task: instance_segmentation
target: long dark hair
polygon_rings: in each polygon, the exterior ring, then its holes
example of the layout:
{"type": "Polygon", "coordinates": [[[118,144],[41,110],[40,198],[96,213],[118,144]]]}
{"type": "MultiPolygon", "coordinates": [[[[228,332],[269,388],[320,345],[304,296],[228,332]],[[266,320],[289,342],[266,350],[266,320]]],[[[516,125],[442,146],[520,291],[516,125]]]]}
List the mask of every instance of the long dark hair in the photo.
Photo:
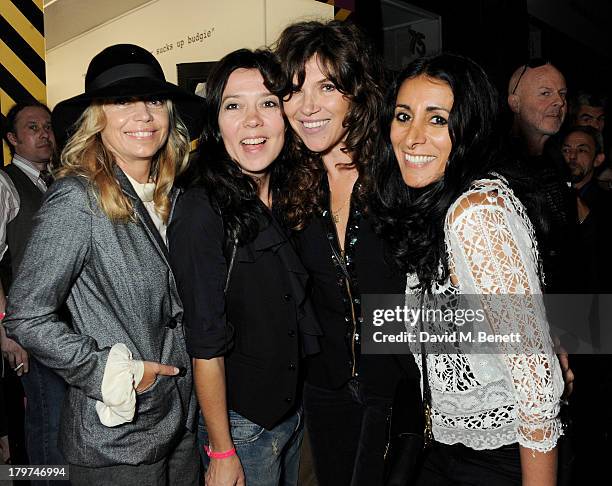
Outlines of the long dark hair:
{"type": "MultiPolygon", "coordinates": [[[[200,185],[204,186],[210,198],[220,211],[222,216],[226,238],[230,240],[237,238],[240,245],[253,240],[259,231],[261,216],[266,214],[260,203],[257,184],[252,177],[243,173],[238,164],[227,154],[218,121],[224,91],[230,75],[237,69],[257,69],[263,77],[265,86],[271,93],[281,97],[280,88],[283,84],[279,65],[274,54],[267,50],[259,50],[239,49],[228,54],[216,64],[207,81],[206,90],[207,109],[204,128],[200,138],[196,156],[192,163],[191,173],[184,180],[191,180],[189,185],[200,185]]],[[[282,159],[284,150],[270,168],[270,191],[276,194],[285,177],[286,170],[282,159]]]]}
{"type": "MultiPolygon", "coordinates": [[[[308,21],[291,24],[281,34],[276,46],[276,52],[280,60],[286,84],[284,90],[286,98],[301,87],[305,80],[305,65],[315,55],[327,77],[351,102],[343,124],[347,129],[345,151],[352,157],[352,163],[362,178],[361,190],[356,196],[364,201],[367,188],[365,168],[371,161],[375,154],[379,130],[378,121],[384,96],[384,67],[372,44],[360,29],[348,22],[332,21],[328,22],[308,21]]],[[[309,150],[296,135],[290,145],[290,156],[295,162],[288,187],[283,196],[284,213],[290,227],[301,230],[312,214],[322,212],[323,193],[322,178],[325,174],[321,156],[309,150]]]]}
{"type": "Polygon", "coordinates": [[[449,207],[476,180],[486,176],[493,170],[503,170],[507,165],[500,155],[497,113],[499,109],[497,92],[480,66],[468,58],[450,54],[442,54],[437,56],[419,59],[411,63],[398,74],[388,93],[382,122],[383,136],[380,153],[372,167],[374,182],[372,206],[378,217],[377,230],[390,244],[392,258],[403,271],[417,274],[421,284],[428,290],[435,281],[444,281],[449,274],[444,241],[444,220],[449,207]],[[398,92],[403,82],[418,76],[424,76],[446,83],[453,92],[453,103],[448,122],[448,127],[452,148],[443,177],[423,188],[415,189],[407,187],[402,178],[389,136],[398,92]],[[438,270],[442,263],[442,273],[438,270]]]}

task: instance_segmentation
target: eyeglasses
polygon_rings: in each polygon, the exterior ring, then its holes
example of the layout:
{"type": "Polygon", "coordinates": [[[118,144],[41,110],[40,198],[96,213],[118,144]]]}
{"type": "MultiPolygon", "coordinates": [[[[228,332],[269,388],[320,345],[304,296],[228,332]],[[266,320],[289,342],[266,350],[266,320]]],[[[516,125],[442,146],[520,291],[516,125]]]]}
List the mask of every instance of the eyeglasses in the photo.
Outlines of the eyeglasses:
{"type": "Polygon", "coordinates": [[[524,65],[522,70],[515,85],[513,90],[511,92],[512,95],[514,95],[518,87],[521,80],[525,73],[528,68],[535,68],[543,66],[550,62],[542,58],[534,58],[529,60],[524,65]]]}

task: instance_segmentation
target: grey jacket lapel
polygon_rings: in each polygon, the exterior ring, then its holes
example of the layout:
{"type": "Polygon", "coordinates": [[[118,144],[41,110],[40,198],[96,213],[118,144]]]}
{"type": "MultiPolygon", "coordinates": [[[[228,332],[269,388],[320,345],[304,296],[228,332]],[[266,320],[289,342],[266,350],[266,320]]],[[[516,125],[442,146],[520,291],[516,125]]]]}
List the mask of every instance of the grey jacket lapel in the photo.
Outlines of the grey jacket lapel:
{"type": "Polygon", "coordinates": [[[136,193],[132,185],[122,170],[115,164],[115,174],[122,190],[125,195],[131,199],[136,215],[143,224],[146,232],[159,253],[160,253],[167,265],[169,266],[169,255],[167,247],[143,203],[136,193]]]}

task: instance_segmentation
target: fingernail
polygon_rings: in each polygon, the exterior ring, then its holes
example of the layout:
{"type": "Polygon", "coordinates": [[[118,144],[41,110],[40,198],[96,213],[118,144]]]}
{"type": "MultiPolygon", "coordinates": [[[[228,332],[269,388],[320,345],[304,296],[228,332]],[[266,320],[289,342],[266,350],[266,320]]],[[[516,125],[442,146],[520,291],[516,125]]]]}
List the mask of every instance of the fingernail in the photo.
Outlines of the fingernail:
{"type": "Polygon", "coordinates": [[[187,369],[184,367],[181,367],[177,368],[177,375],[182,377],[186,376],[187,373],[187,369]]]}

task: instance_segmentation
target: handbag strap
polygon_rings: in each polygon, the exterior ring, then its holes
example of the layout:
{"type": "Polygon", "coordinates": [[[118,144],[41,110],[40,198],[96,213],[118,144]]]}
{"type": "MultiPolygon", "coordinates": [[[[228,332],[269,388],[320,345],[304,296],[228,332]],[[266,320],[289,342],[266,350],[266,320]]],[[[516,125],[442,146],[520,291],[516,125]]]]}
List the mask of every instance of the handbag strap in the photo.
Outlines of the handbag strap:
{"type": "MultiPolygon", "coordinates": [[[[422,371],[423,393],[424,427],[424,447],[427,448],[432,444],[433,440],[432,422],[431,413],[431,391],[428,376],[427,360],[424,343],[421,340],[421,367],[422,371]]],[[[423,324],[422,312],[419,312],[419,329],[421,333],[424,331],[423,324]]],[[[420,304],[420,308],[423,308],[425,292],[421,287],[420,304]]]]}

